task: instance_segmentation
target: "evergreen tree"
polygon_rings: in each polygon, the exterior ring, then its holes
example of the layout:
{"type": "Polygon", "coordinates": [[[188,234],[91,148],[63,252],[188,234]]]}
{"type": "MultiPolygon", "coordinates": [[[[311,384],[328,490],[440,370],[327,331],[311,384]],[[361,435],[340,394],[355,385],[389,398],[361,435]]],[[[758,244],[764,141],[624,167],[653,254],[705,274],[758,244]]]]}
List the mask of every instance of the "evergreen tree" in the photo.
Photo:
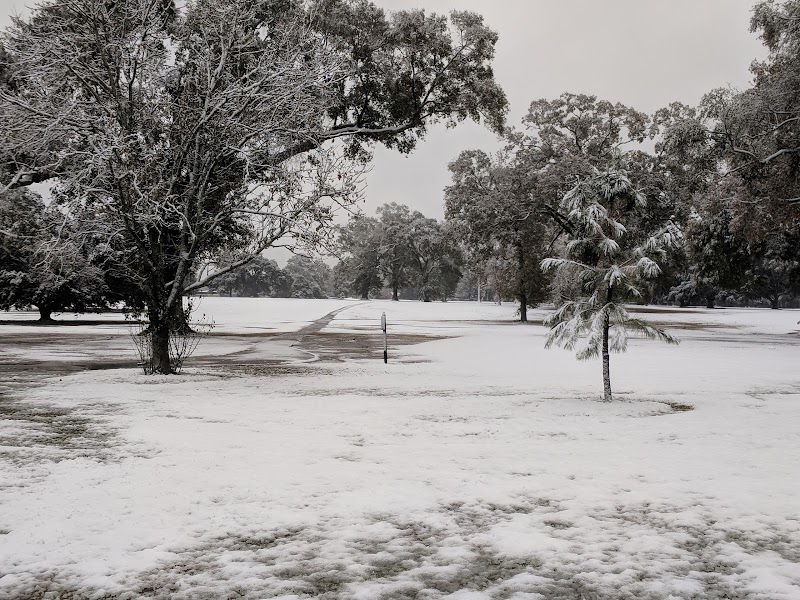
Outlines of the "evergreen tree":
{"type": "Polygon", "coordinates": [[[571,350],[585,337],[585,345],[577,352],[577,358],[582,360],[602,356],[604,390],[605,401],[612,401],[609,351],[626,351],[630,331],[640,332],[649,338],[657,338],[669,343],[676,343],[675,339],[660,329],[642,320],[632,318],[624,306],[623,301],[641,296],[643,283],[658,276],[661,271],[656,261],[666,259],[667,251],[679,243],[681,236],[680,230],[671,221],[640,245],[632,246],[626,243],[626,229],[621,220],[634,211],[645,206],[645,197],[636,190],[622,171],[594,171],[593,175],[579,182],[563,199],[572,227],[571,240],[566,244],[566,258],[548,258],[541,262],[544,271],[554,270],[581,281],[582,295],[566,302],[547,318],[546,323],[551,328],[545,347],[555,344],[571,350]]]}

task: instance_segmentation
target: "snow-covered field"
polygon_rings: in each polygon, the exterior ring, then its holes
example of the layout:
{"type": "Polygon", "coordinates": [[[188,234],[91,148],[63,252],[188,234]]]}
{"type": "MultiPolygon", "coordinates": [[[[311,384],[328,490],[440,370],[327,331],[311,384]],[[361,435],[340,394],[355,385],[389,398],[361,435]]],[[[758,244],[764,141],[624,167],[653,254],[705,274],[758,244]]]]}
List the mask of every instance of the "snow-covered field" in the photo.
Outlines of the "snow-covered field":
{"type": "Polygon", "coordinates": [[[616,402],[603,404],[599,362],[577,363],[569,352],[543,349],[545,328],[513,323],[515,306],[468,303],[255,300],[204,298],[201,308],[217,325],[181,377],[148,377],[138,373],[125,326],[108,317],[109,325],[36,327],[0,324],[0,502],[0,598],[138,598],[549,599],[799,599],[800,591],[800,310],[652,310],[643,315],[668,326],[683,342],[677,347],[636,340],[627,354],[611,358],[616,402]],[[383,365],[378,324],[384,310],[389,322],[390,362],[383,365]]]}

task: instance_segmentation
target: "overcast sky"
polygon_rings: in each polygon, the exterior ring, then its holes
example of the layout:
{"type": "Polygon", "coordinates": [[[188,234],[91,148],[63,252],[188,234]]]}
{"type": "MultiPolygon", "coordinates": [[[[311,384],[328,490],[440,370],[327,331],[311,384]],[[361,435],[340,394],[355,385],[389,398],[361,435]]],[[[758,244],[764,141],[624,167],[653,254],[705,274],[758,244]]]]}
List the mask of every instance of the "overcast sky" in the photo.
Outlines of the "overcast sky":
{"type": "MultiPolygon", "coordinates": [[[[750,13],[754,0],[377,0],[379,5],[391,10],[424,6],[429,12],[447,12],[453,9],[467,9],[483,14],[488,25],[499,33],[495,66],[496,78],[505,90],[511,106],[510,124],[518,125],[532,99],[557,97],[564,91],[592,94],[611,101],[619,101],[649,113],[676,100],[695,104],[707,90],[721,86],[745,87],[750,83],[749,65],[754,58],[765,56],[759,40],[749,32],[750,13]]],[[[365,211],[372,214],[377,206],[392,201],[408,205],[438,219],[443,216],[442,190],[449,182],[447,164],[466,148],[498,148],[494,136],[477,124],[465,123],[453,130],[436,127],[409,157],[378,147],[368,181],[365,211]]],[[[6,26],[13,11],[25,12],[26,1],[0,0],[0,25],[6,26]]]]}

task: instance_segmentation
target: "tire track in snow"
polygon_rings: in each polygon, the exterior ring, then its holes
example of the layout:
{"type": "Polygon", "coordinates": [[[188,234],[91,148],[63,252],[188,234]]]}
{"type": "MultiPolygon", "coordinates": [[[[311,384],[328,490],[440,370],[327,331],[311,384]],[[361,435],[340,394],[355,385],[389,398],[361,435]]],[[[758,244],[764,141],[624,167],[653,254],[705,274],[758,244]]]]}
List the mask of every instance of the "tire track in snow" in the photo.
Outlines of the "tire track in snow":
{"type": "MultiPolygon", "coordinates": [[[[320,360],[320,354],[309,349],[306,338],[320,333],[325,327],[331,323],[338,314],[355,306],[364,305],[364,301],[359,303],[346,306],[336,309],[319,318],[297,331],[286,335],[286,339],[290,339],[296,341],[292,346],[303,352],[311,355],[310,360],[301,360],[295,362],[304,363],[316,362],[320,360]]],[[[278,340],[282,337],[278,335],[278,340]]]]}

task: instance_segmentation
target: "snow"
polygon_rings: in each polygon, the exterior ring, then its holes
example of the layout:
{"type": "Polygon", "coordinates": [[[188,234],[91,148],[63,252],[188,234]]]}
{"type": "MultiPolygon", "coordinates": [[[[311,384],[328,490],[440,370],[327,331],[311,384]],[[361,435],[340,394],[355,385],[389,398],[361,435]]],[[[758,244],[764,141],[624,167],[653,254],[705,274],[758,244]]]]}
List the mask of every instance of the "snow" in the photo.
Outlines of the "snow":
{"type": "MultiPolygon", "coordinates": [[[[193,319],[205,323],[213,323],[215,328],[224,332],[237,332],[241,333],[257,331],[288,332],[295,331],[336,309],[357,304],[355,300],[324,300],[265,298],[230,298],[209,296],[190,298],[194,308],[193,319]]],[[[55,324],[46,326],[48,331],[62,333],[82,333],[100,330],[104,332],[116,330],[127,331],[125,325],[119,324],[126,319],[123,313],[95,313],[87,314],[65,313],[52,313],[55,324]],[[100,321],[101,325],[84,326],[75,324],[85,320],[100,321]],[[63,322],[70,325],[58,325],[63,322]]],[[[0,312],[0,320],[13,321],[35,321],[40,317],[37,311],[9,311],[0,312]]],[[[31,329],[6,324],[3,332],[25,332],[31,329]]]]}
{"type": "Polygon", "coordinates": [[[800,310],[772,310],[749,308],[726,308],[704,309],[697,308],[677,309],[666,307],[631,307],[631,312],[638,314],[656,323],[667,325],[671,323],[688,324],[708,328],[732,330],[754,333],[783,334],[800,332],[800,310]]]}
{"type": "Polygon", "coordinates": [[[197,313],[204,314],[215,323],[215,327],[223,331],[242,331],[265,330],[285,332],[295,331],[337,309],[356,305],[359,301],[332,299],[328,300],[261,298],[233,298],[203,297],[197,305],[197,313]]]}
{"type": "MultiPolygon", "coordinates": [[[[217,327],[181,377],[147,377],[129,367],[60,374],[6,389],[0,431],[0,597],[225,598],[548,598],[741,598],[785,600],[800,598],[800,381],[796,369],[800,312],[738,309],[647,312],[683,340],[677,347],[636,339],[626,354],[612,356],[612,379],[617,401],[603,404],[599,362],[576,362],[571,352],[544,349],[545,328],[513,323],[515,306],[471,303],[364,302],[205,298],[202,307],[212,314],[217,327]],[[339,340],[343,333],[374,353],[366,358],[327,358],[309,347],[309,337],[339,340]],[[254,360],[280,361],[283,370],[254,372],[232,369],[243,354],[254,360]],[[382,311],[389,321],[390,362],[383,365],[378,327],[382,311]]],[[[39,343],[25,353],[2,340],[22,325],[0,326],[0,350],[10,359],[46,359],[81,351],[84,326],[64,326],[60,340],[39,343]]],[[[103,343],[121,348],[126,334],[105,331],[87,358],[98,357],[103,343]]],[[[528,318],[539,321],[546,311],[536,309],[528,318]]]]}

